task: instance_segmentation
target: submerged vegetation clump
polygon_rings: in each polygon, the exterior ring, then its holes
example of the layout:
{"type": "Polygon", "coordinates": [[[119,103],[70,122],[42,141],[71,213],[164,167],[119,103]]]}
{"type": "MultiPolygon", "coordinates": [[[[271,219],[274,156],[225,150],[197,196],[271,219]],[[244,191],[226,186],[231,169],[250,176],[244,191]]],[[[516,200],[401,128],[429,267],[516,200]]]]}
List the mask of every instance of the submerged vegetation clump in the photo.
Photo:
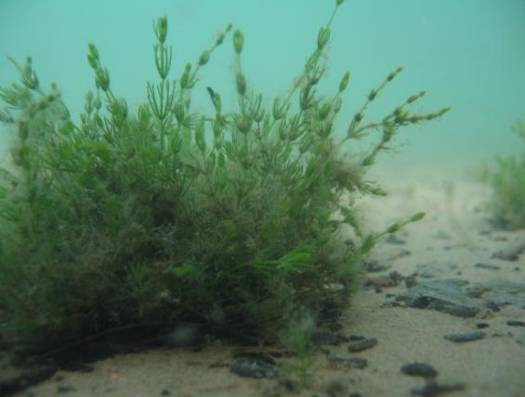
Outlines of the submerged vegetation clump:
{"type": "Polygon", "coordinates": [[[42,89],[30,59],[18,66],[22,81],[0,89],[0,97],[4,103],[0,119],[18,133],[11,152],[12,167],[1,170],[0,209],[0,334],[4,341],[15,341],[26,348],[46,349],[122,329],[145,327],[161,331],[180,323],[197,324],[211,334],[247,341],[283,341],[282,333],[299,313],[307,313],[315,324],[335,318],[347,302],[355,284],[360,262],[384,233],[391,233],[423,216],[420,212],[378,234],[364,234],[352,203],[357,194],[384,194],[380,188],[364,179],[365,172],[401,127],[439,118],[448,109],[426,114],[412,114],[409,109],[425,92],[411,96],[379,121],[366,121],[366,109],[401,71],[399,67],[371,92],[342,135],[335,133],[336,119],[342,105],[342,95],[351,81],[347,71],[332,96],[319,95],[317,87],[325,72],[324,57],[336,11],[343,1],[337,0],[329,22],[320,29],[315,48],[287,96],[274,99],[270,108],[250,84],[242,67],[243,33],[228,26],[193,64],[188,62],[176,80],[171,77],[172,48],[167,43],[168,20],[163,16],[154,23],[154,58],[159,80],[146,84],[147,100],[134,111],[112,89],[110,77],[94,44],[88,46],[88,61],[94,73],[96,89],[88,94],[78,123],[72,119],[55,84],[48,90],[42,89]],[[206,87],[215,114],[199,114],[192,109],[191,95],[198,85],[198,76],[230,33],[233,39],[237,108],[224,109],[219,91],[206,87]],[[349,153],[348,144],[376,130],[381,137],[363,157],[349,153]]]}
{"type": "MultiPolygon", "coordinates": [[[[525,146],[520,154],[513,156],[502,156],[496,157],[495,162],[489,165],[486,164],[482,172],[481,179],[490,185],[493,191],[493,198],[489,205],[496,223],[502,226],[513,228],[525,228],[525,146]]],[[[522,121],[516,124],[513,129],[523,141],[525,143],[525,122],[522,121]]]]}

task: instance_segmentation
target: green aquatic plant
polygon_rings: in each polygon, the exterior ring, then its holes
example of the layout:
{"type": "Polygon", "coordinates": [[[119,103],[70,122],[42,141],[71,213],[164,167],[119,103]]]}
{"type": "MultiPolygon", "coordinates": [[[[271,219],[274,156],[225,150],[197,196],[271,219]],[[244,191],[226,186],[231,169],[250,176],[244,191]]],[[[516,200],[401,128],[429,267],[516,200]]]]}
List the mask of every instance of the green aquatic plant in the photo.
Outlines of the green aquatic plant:
{"type": "MultiPolygon", "coordinates": [[[[492,187],[493,193],[493,197],[489,205],[495,221],[499,225],[512,228],[525,228],[525,146],[520,154],[513,156],[498,156],[492,164],[485,164],[481,174],[481,179],[492,187]]],[[[516,124],[513,129],[518,136],[523,139],[523,143],[525,144],[525,122],[522,121],[516,124]]]]}
{"type": "Polygon", "coordinates": [[[293,359],[281,365],[279,373],[281,383],[291,389],[298,390],[312,386],[317,365],[318,358],[316,354],[316,347],[314,343],[314,335],[316,330],[317,322],[309,313],[303,310],[296,312],[282,331],[280,340],[282,344],[287,350],[292,355],[293,359]]]}
{"type": "Polygon", "coordinates": [[[328,23],[319,30],[316,45],[288,94],[267,108],[263,96],[252,87],[242,66],[243,34],[229,25],[193,63],[187,63],[176,80],[172,78],[172,48],[167,44],[168,20],[163,16],[154,23],[154,58],[159,80],[146,84],[147,100],[133,111],[112,89],[110,76],[95,45],[89,43],[87,60],[94,73],[96,90],[88,93],[78,123],[72,119],[56,85],[44,91],[29,59],[18,67],[22,82],[0,88],[0,97],[5,105],[0,116],[17,134],[11,153],[12,167],[1,170],[0,199],[0,333],[4,340],[15,341],[25,348],[47,349],[120,330],[143,327],[160,332],[181,322],[197,324],[208,332],[245,341],[278,341],[291,320],[304,310],[320,323],[335,319],[346,304],[356,282],[360,262],[381,236],[422,218],[421,212],[393,225],[383,233],[364,234],[352,203],[357,194],[384,194],[380,187],[364,179],[365,173],[401,127],[439,118],[448,109],[426,114],[412,114],[409,107],[424,95],[424,91],[411,96],[378,121],[366,121],[366,109],[402,70],[396,68],[370,93],[349,124],[344,135],[336,134],[336,120],[342,105],[342,96],[350,82],[350,72],[344,74],[333,96],[320,95],[317,85],[325,74],[325,54],[336,10],[344,1],[338,0],[328,23]],[[209,116],[192,110],[192,94],[198,85],[198,76],[230,32],[233,38],[237,108],[224,109],[219,91],[206,87],[215,113],[209,116]],[[381,136],[369,152],[362,156],[350,153],[351,142],[377,130],[381,136]]]}

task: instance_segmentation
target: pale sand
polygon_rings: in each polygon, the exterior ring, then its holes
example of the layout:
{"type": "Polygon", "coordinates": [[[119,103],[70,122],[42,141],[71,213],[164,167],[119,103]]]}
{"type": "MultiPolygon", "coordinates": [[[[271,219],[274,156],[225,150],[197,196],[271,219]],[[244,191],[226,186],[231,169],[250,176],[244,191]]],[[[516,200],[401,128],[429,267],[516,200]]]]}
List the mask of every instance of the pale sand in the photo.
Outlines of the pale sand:
{"type": "MultiPolygon", "coordinates": [[[[376,346],[360,353],[347,353],[345,343],[327,349],[347,357],[354,356],[368,359],[368,367],[364,369],[330,369],[323,355],[319,356],[313,387],[298,394],[284,393],[280,395],[326,396],[327,385],[334,379],[344,386],[344,393],[331,395],[345,397],[358,392],[364,397],[409,396],[412,388],[424,385],[423,379],[401,375],[400,366],[414,361],[429,363],[439,371],[438,381],[444,383],[458,381],[466,384],[465,390],[445,395],[480,397],[512,397],[525,396],[525,345],[516,341],[520,333],[525,341],[525,327],[508,327],[505,323],[508,319],[525,321],[525,310],[515,307],[505,307],[497,313],[486,310],[474,318],[465,319],[434,311],[399,307],[383,307],[386,293],[402,292],[406,287],[401,285],[378,293],[371,289],[363,289],[355,295],[343,321],[345,335],[362,335],[379,339],[376,346]],[[484,330],[488,335],[485,339],[458,345],[442,338],[445,334],[472,331],[480,321],[489,323],[490,327],[484,330]]],[[[525,253],[518,261],[510,262],[490,258],[492,253],[516,242],[525,240],[525,231],[515,232],[496,231],[487,221],[483,205],[491,193],[486,187],[457,176],[452,180],[440,176],[423,177],[415,175],[385,186],[391,195],[380,199],[365,198],[359,204],[371,229],[377,230],[416,211],[425,210],[428,216],[419,223],[410,225],[397,235],[406,241],[406,245],[395,245],[384,242],[374,252],[373,257],[392,265],[391,269],[406,275],[415,272],[417,264],[426,264],[438,273],[437,278],[460,277],[473,282],[483,282],[494,279],[509,280],[525,284],[525,253]],[[500,270],[493,271],[474,267],[477,261],[499,266],[500,270]],[[409,255],[399,255],[403,250],[411,251],[409,255]]],[[[199,352],[166,349],[118,356],[98,362],[91,373],[58,372],[54,378],[18,394],[22,396],[55,396],[59,384],[72,386],[76,389],[63,395],[70,396],[159,396],[165,388],[177,397],[204,396],[270,396],[277,381],[245,379],[231,373],[226,365],[235,347],[210,346],[199,352]],[[57,376],[64,377],[60,382],[55,381],[57,376]]]]}

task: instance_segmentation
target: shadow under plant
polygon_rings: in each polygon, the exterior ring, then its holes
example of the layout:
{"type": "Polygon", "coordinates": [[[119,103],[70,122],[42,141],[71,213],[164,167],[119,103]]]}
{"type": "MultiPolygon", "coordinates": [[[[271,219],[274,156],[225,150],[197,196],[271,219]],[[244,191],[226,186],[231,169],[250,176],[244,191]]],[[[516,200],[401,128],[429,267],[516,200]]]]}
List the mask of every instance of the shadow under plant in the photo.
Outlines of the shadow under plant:
{"type": "Polygon", "coordinates": [[[0,333],[2,340],[25,350],[44,351],[127,329],[164,330],[181,323],[190,323],[209,333],[242,341],[283,342],[282,332],[299,313],[306,313],[316,324],[337,318],[353,288],[361,261],[380,237],[423,217],[420,212],[376,235],[363,235],[351,202],[357,193],[384,194],[379,187],[364,180],[364,173],[401,127],[438,118],[449,109],[427,114],[412,114],[408,108],[425,94],[414,94],[379,121],[365,121],[366,109],[402,69],[395,69],[368,97],[350,122],[344,139],[337,139],[333,130],[351,74],[345,73],[333,96],[321,96],[316,88],[326,69],[323,61],[336,11],[343,1],[337,0],[329,22],[319,30],[316,45],[300,76],[286,97],[274,99],[272,108],[263,108],[263,98],[248,83],[242,66],[243,34],[228,26],[194,64],[188,63],[176,81],[171,78],[172,49],[166,42],[168,26],[165,16],[154,23],[154,58],[159,81],[147,84],[147,101],[134,112],[111,88],[110,77],[94,44],[89,44],[88,61],[94,72],[96,91],[87,93],[79,124],[72,120],[56,86],[43,90],[28,58],[23,66],[15,63],[22,81],[0,89],[0,95],[5,105],[0,114],[1,121],[11,124],[18,136],[11,152],[13,169],[1,169],[0,210],[0,333]],[[220,92],[207,88],[215,113],[209,116],[191,111],[191,96],[202,69],[231,32],[233,42],[238,106],[233,111],[222,108],[220,92]],[[381,136],[369,153],[359,158],[349,154],[348,144],[377,129],[381,136]]]}

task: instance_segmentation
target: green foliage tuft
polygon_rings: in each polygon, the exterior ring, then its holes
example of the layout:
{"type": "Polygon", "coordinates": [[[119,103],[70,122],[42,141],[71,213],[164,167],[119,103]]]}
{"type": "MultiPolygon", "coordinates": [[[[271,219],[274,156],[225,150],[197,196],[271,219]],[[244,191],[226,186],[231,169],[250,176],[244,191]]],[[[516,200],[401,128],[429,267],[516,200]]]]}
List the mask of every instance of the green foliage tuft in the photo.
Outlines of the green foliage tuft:
{"type": "MultiPolygon", "coordinates": [[[[490,185],[493,190],[493,198],[490,204],[490,208],[494,216],[496,222],[502,226],[514,228],[525,228],[525,149],[520,155],[503,157],[504,156],[497,157],[494,163],[489,165],[485,165],[482,171],[481,179],[490,185]]],[[[514,131],[525,141],[525,122],[520,122],[514,127],[514,131]]]]}
{"type": "MultiPolygon", "coordinates": [[[[337,1],[328,24],[320,30],[315,49],[287,97],[274,99],[272,108],[265,109],[263,98],[248,84],[240,62],[245,39],[238,29],[233,34],[238,108],[226,112],[219,92],[207,86],[215,115],[197,114],[192,108],[191,99],[199,74],[232,29],[230,24],[193,64],[187,63],[177,80],[171,78],[172,47],[167,44],[168,24],[165,16],[154,22],[154,59],[159,81],[146,83],[147,101],[134,110],[112,90],[110,76],[94,43],[88,46],[88,62],[94,73],[95,90],[87,94],[79,123],[72,120],[56,86],[43,92],[29,58],[20,70],[22,81],[0,89],[0,96],[5,106],[0,115],[18,134],[11,152],[13,167],[0,170],[0,334],[7,340],[15,340],[28,347],[50,348],[123,327],[146,326],[161,329],[183,321],[200,324],[215,334],[233,336],[250,341],[277,341],[297,313],[307,312],[318,321],[325,321],[346,304],[356,280],[360,261],[382,235],[363,235],[351,201],[356,193],[381,194],[380,188],[364,179],[365,170],[390,141],[400,127],[440,117],[447,110],[421,115],[409,113],[409,106],[424,94],[413,95],[381,120],[364,123],[367,107],[402,69],[395,69],[369,96],[350,124],[343,140],[337,138],[334,126],[351,74],[345,73],[334,96],[320,96],[316,87],[325,73],[324,56],[335,11],[344,1],[337,1]],[[349,155],[348,143],[374,130],[382,131],[382,139],[362,158],[349,155]]],[[[422,217],[418,213],[405,222],[394,224],[388,233],[422,217]]],[[[300,333],[289,340],[302,341],[300,333]]]]}

